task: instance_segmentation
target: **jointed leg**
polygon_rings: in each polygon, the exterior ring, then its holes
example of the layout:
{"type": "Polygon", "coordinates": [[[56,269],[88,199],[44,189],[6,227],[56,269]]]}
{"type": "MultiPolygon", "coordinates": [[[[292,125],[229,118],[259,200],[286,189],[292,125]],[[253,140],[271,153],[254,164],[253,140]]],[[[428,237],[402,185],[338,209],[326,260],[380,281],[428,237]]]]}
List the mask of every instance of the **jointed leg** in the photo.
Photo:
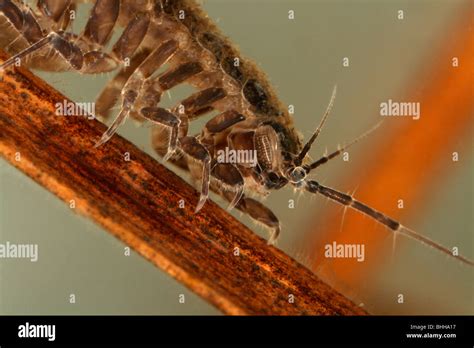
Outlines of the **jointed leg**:
{"type": "MultiPolygon", "coordinates": [[[[46,35],[40,26],[37,19],[31,10],[25,6],[18,6],[10,0],[3,0],[0,4],[0,10],[10,23],[30,45],[22,51],[16,54],[0,66],[0,69],[5,69],[14,63],[19,59],[28,57],[42,48],[47,47],[54,52],[58,53],[63,60],[63,64],[59,63],[54,60],[46,61],[40,64],[41,68],[49,70],[59,71],[72,69],[77,70],[83,73],[93,73],[110,71],[116,68],[117,64],[114,58],[99,50],[94,46],[97,42],[89,43],[83,40],[79,40],[74,34],[51,31],[46,35]]],[[[98,36],[103,35],[103,31],[102,20],[94,26],[98,30],[97,34],[92,27],[89,31],[90,35],[96,34],[98,36]]],[[[97,4],[102,4],[104,0],[99,0],[97,4]]],[[[118,2],[113,1],[116,7],[118,2]]],[[[90,18],[88,24],[93,20],[90,18]]]]}
{"type": "Polygon", "coordinates": [[[75,9],[76,4],[71,0],[37,0],[37,6],[41,15],[38,16],[38,21],[43,28],[47,28],[51,31],[66,30],[70,24],[72,20],[70,15],[70,11],[75,9]]]}
{"type": "Polygon", "coordinates": [[[118,17],[120,8],[120,1],[112,0],[97,0],[92,9],[83,35],[87,40],[100,46],[105,45],[109,40],[118,17]]]}
{"type": "MultiPolygon", "coordinates": [[[[274,214],[271,210],[258,201],[247,197],[243,195],[236,205],[236,208],[245,213],[249,215],[254,219],[271,229],[271,233],[267,243],[270,245],[274,245],[280,233],[280,226],[278,218],[274,214]]],[[[223,192],[224,197],[229,201],[233,199],[228,192],[223,192]]]]}
{"type": "MultiPolygon", "coordinates": [[[[171,157],[177,148],[178,146],[178,138],[181,142],[181,138],[186,136],[187,134],[188,123],[190,118],[194,118],[202,114],[195,115],[204,109],[212,109],[212,104],[226,96],[224,89],[218,88],[210,88],[195,93],[183,101],[171,110],[172,114],[179,115],[182,124],[180,129],[182,130],[181,134],[178,134],[178,126],[175,126],[176,129],[170,134],[169,138],[170,140],[168,149],[165,158],[165,160],[171,157]],[[180,113],[180,108],[181,104],[184,108],[184,112],[180,113]]],[[[185,72],[190,70],[184,69],[179,74],[180,68],[179,67],[171,71],[169,75],[165,74],[160,77],[173,75],[173,78],[169,77],[158,81],[163,85],[165,80],[167,84],[173,85],[184,78],[183,76],[191,76],[185,72]]],[[[182,68],[185,65],[181,65],[182,68]]]]}
{"type": "Polygon", "coordinates": [[[140,114],[142,116],[146,119],[156,124],[168,127],[170,130],[170,134],[168,138],[167,148],[167,152],[164,156],[165,161],[169,159],[175,152],[177,147],[179,126],[181,122],[180,118],[176,116],[172,113],[162,108],[156,107],[149,107],[141,109],[140,114]]]}
{"type": "Polygon", "coordinates": [[[142,52],[135,54],[131,60],[130,65],[122,68],[121,71],[114,76],[113,79],[108,82],[99,95],[96,100],[96,112],[105,119],[106,119],[110,116],[111,110],[118,100],[120,96],[121,92],[129,78],[138,67],[146,58],[150,53],[149,51],[142,51],[142,52]]]}
{"type": "Polygon", "coordinates": [[[39,24],[32,11],[28,6],[22,4],[18,4],[10,0],[2,0],[0,3],[0,11],[7,20],[18,32],[26,41],[30,43],[34,43],[44,37],[42,29],[39,24]]]}
{"type": "Polygon", "coordinates": [[[225,130],[239,122],[245,120],[245,116],[233,110],[230,110],[217,115],[208,121],[205,126],[205,132],[211,134],[216,134],[221,132],[225,130]]]}
{"type": "Polygon", "coordinates": [[[207,149],[194,137],[187,136],[180,139],[180,147],[182,151],[193,159],[201,163],[202,163],[202,175],[201,179],[202,181],[200,198],[195,210],[197,213],[202,207],[208,198],[209,192],[210,177],[211,165],[211,157],[207,149]]]}
{"type": "Polygon", "coordinates": [[[211,174],[214,180],[213,187],[214,191],[220,192],[225,191],[234,193],[234,198],[230,200],[230,204],[226,210],[231,210],[237,205],[241,198],[243,194],[244,186],[244,180],[240,172],[237,167],[232,164],[228,163],[216,163],[213,167],[211,174]]]}
{"type": "MultiPolygon", "coordinates": [[[[166,159],[171,158],[178,143],[177,136],[180,140],[181,145],[188,154],[191,142],[190,140],[185,139],[188,128],[188,118],[185,113],[179,118],[174,114],[163,109],[155,108],[146,108],[141,110],[142,116],[158,125],[153,128],[152,135],[152,143],[155,151],[166,159]]],[[[243,193],[244,181],[238,169],[233,164],[215,163],[212,168],[211,174],[213,178],[214,190],[218,192],[223,190],[227,191],[234,192],[235,196],[230,200],[230,205],[227,209],[232,209],[238,202],[243,193]]],[[[212,149],[214,145],[214,138],[215,134],[222,132],[238,122],[245,120],[244,116],[233,111],[227,111],[216,116],[209,120],[198,140],[194,137],[191,143],[200,143],[199,147],[209,153],[205,145],[212,149]]],[[[209,93],[210,97],[206,98],[201,97],[203,94],[198,92],[197,94],[187,99],[190,100],[200,100],[198,109],[204,106],[209,106],[215,99],[216,93],[209,93]]],[[[197,179],[202,181],[202,197],[207,196],[205,192],[207,189],[208,173],[201,175],[190,171],[197,179]]],[[[184,157],[176,156],[171,159],[173,163],[184,169],[190,169],[188,162],[184,157]]],[[[191,110],[195,110],[197,107],[187,103],[191,110]]],[[[203,197],[199,202],[205,202],[203,197]]]]}
{"type": "Polygon", "coordinates": [[[205,89],[195,93],[181,102],[181,104],[184,108],[184,111],[189,118],[192,119],[203,114],[205,112],[212,110],[212,104],[225,97],[226,97],[226,93],[223,88],[215,87],[210,87],[212,88],[205,89]]]}
{"type": "Polygon", "coordinates": [[[82,52],[78,46],[70,42],[57,33],[53,32],[36,42],[21,52],[13,56],[0,65],[0,70],[5,69],[14,64],[19,59],[21,59],[48,45],[63,57],[63,59],[67,62],[69,66],[80,71],[84,63],[84,58],[82,52]]]}
{"type": "MultiPolygon", "coordinates": [[[[91,74],[111,71],[115,69],[127,59],[131,59],[145,36],[150,22],[148,16],[143,14],[138,14],[128,24],[118,41],[114,46],[112,56],[101,50],[110,38],[118,17],[120,6],[120,1],[114,0],[97,0],[92,10],[84,32],[82,36],[60,31],[51,31],[45,37],[37,19],[29,8],[19,7],[9,0],[3,0],[0,4],[0,10],[11,24],[31,45],[0,66],[3,70],[13,63],[18,59],[31,55],[36,51],[46,46],[58,53],[69,64],[59,64],[54,60],[43,62],[37,66],[32,66],[48,70],[60,71],[74,69],[82,73],[91,74]]],[[[71,5],[71,1],[63,1],[53,2],[49,0],[44,0],[39,3],[40,8],[39,19],[50,24],[46,30],[53,30],[57,26],[55,22],[60,17],[60,11],[64,11],[71,5]]]]}
{"type": "MultiPolygon", "coordinates": [[[[165,42],[154,50],[139,66],[128,79],[121,93],[122,105],[121,111],[114,121],[95,146],[97,147],[108,141],[116,131],[119,126],[124,122],[132,109],[138,98],[144,96],[141,92],[144,85],[148,84],[148,79],[157,69],[168,61],[175,53],[178,48],[178,43],[174,40],[170,40],[165,42]]],[[[160,99],[160,95],[158,91],[155,91],[156,104],[160,99]]]]}

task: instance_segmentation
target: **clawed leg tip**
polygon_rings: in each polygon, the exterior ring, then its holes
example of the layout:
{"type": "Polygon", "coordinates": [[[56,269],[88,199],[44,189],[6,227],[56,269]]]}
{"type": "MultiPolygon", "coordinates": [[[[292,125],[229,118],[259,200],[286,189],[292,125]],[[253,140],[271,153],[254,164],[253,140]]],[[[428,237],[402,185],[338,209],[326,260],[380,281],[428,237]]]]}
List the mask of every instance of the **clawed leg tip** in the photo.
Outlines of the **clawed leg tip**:
{"type": "Polygon", "coordinates": [[[276,244],[276,240],[277,242],[276,238],[271,238],[267,241],[267,245],[271,246],[275,246],[276,244]]]}
{"type": "Polygon", "coordinates": [[[163,162],[164,160],[165,162],[169,160],[174,154],[174,151],[168,151],[163,158],[163,162]]]}
{"type": "Polygon", "coordinates": [[[206,199],[200,199],[200,200],[197,205],[195,209],[195,213],[197,213],[201,210],[204,205],[206,201],[206,199]]]}
{"type": "Polygon", "coordinates": [[[94,148],[97,148],[104,144],[106,142],[102,141],[102,139],[98,141],[97,141],[94,146],[94,148]]]}
{"type": "Polygon", "coordinates": [[[280,229],[278,228],[272,233],[267,242],[267,245],[270,245],[275,246],[280,233],[280,229]]]}
{"type": "Polygon", "coordinates": [[[104,135],[95,143],[94,148],[97,148],[106,143],[110,138],[111,137],[107,136],[104,135]]]}
{"type": "Polygon", "coordinates": [[[234,203],[229,204],[227,208],[225,209],[229,212],[232,211],[235,207],[237,204],[237,202],[232,202],[234,203]]]}

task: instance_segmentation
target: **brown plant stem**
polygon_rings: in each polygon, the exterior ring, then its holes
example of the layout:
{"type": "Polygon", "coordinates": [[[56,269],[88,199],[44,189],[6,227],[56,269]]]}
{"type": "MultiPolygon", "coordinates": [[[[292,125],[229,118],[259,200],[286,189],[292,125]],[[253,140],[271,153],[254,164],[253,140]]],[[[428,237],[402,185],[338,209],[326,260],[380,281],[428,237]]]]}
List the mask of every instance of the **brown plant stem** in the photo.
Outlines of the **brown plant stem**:
{"type": "MultiPolygon", "coordinates": [[[[268,246],[266,242],[211,201],[207,202],[201,212],[193,214],[199,193],[180,178],[123,138],[116,135],[106,144],[96,149],[94,145],[106,128],[100,122],[82,117],[65,117],[55,115],[55,103],[65,101],[65,97],[34,75],[22,69],[5,70],[0,86],[0,154],[7,161],[67,203],[75,199],[75,211],[91,219],[135,250],[144,257],[224,312],[230,314],[300,315],[305,314],[342,315],[367,314],[363,310],[321,281],[314,274],[278,249],[268,246]],[[123,160],[126,152],[130,154],[130,161],[123,160]],[[186,203],[184,208],[178,207],[181,199],[186,203]],[[236,247],[240,255],[235,255],[236,247]]],[[[5,54],[1,53],[0,58],[5,59],[5,54]]]]}

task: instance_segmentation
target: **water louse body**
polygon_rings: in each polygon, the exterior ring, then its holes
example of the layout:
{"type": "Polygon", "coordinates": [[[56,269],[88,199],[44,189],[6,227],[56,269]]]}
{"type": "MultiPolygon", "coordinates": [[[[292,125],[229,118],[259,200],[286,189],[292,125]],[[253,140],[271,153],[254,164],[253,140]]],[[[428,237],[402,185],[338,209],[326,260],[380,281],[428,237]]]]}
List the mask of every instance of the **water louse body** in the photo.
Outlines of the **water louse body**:
{"type": "Polygon", "coordinates": [[[128,117],[153,122],[152,139],[153,147],[160,156],[187,170],[200,185],[201,194],[196,211],[203,207],[211,189],[228,201],[230,209],[235,207],[271,229],[270,244],[277,239],[280,229],[278,218],[258,200],[249,197],[249,193],[265,194],[290,184],[308,192],[320,194],[338,203],[363,213],[392,230],[406,235],[471,265],[472,261],[453,254],[450,250],[407,228],[391,218],[343,193],[308,178],[310,172],[338,155],[369,132],[344,147],[312,162],[307,156],[328,116],[335,97],[335,89],[323,118],[313,135],[305,145],[296,129],[286,107],[280,102],[265,76],[254,63],[242,57],[234,46],[207,17],[193,0],[99,0],[95,1],[85,28],[79,35],[69,30],[73,18],[69,14],[78,6],[74,0],[38,0],[36,9],[13,0],[0,0],[0,24],[4,29],[0,35],[0,44],[14,56],[0,66],[3,70],[23,57],[25,66],[38,69],[61,72],[70,70],[85,74],[95,74],[113,71],[117,72],[98,97],[95,110],[105,119],[114,116],[112,124],[96,145],[103,145],[128,117]],[[160,107],[162,94],[183,82],[195,87],[197,91],[170,108],[160,107]],[[256,159],[253,163],[219,161],[219,153],[227,150],[255,153],[256,159]],[[217,111],[198,134],[188,135],[189,125],[193,120],[217,111]],[[123,30],[109,53],[105,49],[116,27],[123,30]],[[120,107],[119,115],[112,115],[112,109],[118,103],[120,107]]]}

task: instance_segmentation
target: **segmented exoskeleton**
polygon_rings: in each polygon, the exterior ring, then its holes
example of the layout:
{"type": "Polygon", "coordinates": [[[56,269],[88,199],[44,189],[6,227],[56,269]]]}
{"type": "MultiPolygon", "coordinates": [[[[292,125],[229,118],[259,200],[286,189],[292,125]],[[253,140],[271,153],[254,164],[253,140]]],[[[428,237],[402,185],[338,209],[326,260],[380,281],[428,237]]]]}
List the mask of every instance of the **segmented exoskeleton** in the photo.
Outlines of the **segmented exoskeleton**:
{"type": "Polygon", "coordinates": [[[14,56],[0,66],[4,70],[19,59],[29,57],[23,64],[32,68],[54,71],[74,70],[85,75],[119,70],[97,99],[97,112],[105,118],[110,115],[113,106],[119,101],[121,109],[109,128],[95,146],[100,146],[113,136],[119,126],[130,116],[151,121],[154,125],[152,139],[154,149],[165,159],[188,171],[200,184],[201,195],[195,211],[200,210],[208,197],[210,188],[230,202],[230,208],[236,208],[273,230],[268,243],[274,243],[280,231],[278,218],[260,202],[247,196],[249,192],[264,194],[289,184],[306,191],[320,194],[336,202],[365,214],[396,233],[400,232],[470,265],[473,261],[452,254],[450,250],[409,229],[387,216],[343,193],[308,178],[308,174],[319,166],[339,155],[369,132],[347,145],[313,162],[309,161],[307,154],[326,121],[335,98],[335,87],[326,112],[312,137],[304,145],[286,108],[280,103],[265,77],[252,62],[242,58],[229,40],[224,37],[193,0],[96,0],[84,30],[80,35],[70,32],[70,12],[77,5],[73,0],[38,0],[35,10],[18,1],[0,0],[0,44],[14,56]],[[188,83],[199,90],[169,109],[159,107],[162,93],[182,83],[188,83]],[[225,149],[240,151],[255,151],[257,160],[256,164],[219,162],[217,153],[225,149]],[[188,135],[188,123],[214,110],[221,112],[209,120],[199,134],[188,135]],[[104,49],[117,25],[124,30],[109,53],[104,49]]]}

